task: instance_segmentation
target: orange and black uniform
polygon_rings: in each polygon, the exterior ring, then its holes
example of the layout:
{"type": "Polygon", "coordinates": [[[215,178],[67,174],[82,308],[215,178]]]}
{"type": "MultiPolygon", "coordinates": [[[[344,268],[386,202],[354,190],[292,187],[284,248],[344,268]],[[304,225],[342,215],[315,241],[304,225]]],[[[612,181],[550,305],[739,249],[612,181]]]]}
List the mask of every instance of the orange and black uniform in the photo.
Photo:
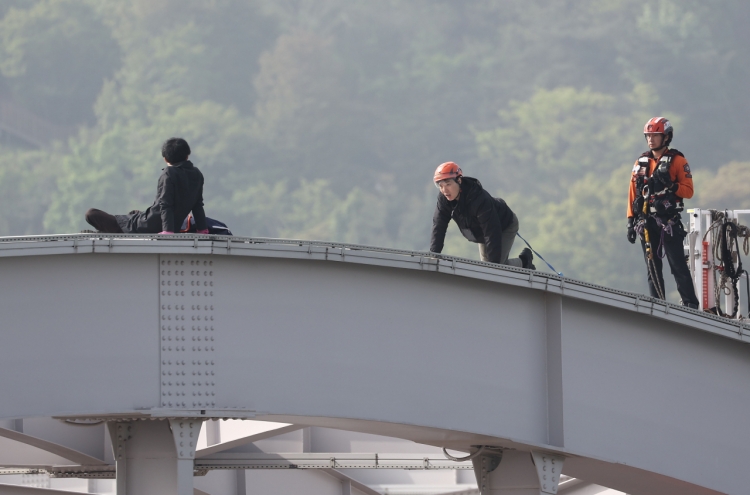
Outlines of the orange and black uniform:
{"type": "MultiPolygon", "coordinates": [[[[641,222],[642,226],[648,230],[654,255],[653,259],[655,271],[661,287],[664,287],[662,268],[663,264],[659,252],[666,256],[675,279],[683,304],[698,308],[698,301],[690,272],[684,255],[683,240],[686,234],[680,215],[683,199],[692,198],[694,191],[690,166],[682,153],[674,149],[668,149],[658,162],[650,151],[641,155],[634,165],[630,184],[627,211],[627,216],[635,222],[641,222]],[[654,177],[654,173],[662,161],[666,162],[671,181],[666,184],[654,177]],[[643,198],[642,192],[644,187],[648,188],[650,196],[643,198]],[[647,203],[646,213],[643,212],[643,202],[647,203]]],[[[659,297],[649,271],[648,274],[649,289],[652,297],[659,297]]],[[[642,237],[641,242],[645,258],[646,252],[646,244],[642,237]]]]}
{"type": "MultiPolygon", "coordinates": [[[[669,149],[664,154],[671,157],[671,162],[669,173],[672,181],[678,186],[674,194],[679,200],[692,198],[694,193],[692,177],[689,165],[683,154],[675,149],[669,149]]],[[[633,170],[630,185],[627,212],[627,218],[636,217],[638,212],[633,212],[633,203],[637,196],[636,188],[637,180],[639,175],[645,175],[645,179],[652,177],[653,173],[658,166],[658,162],[654,157],[652,152],[647,152],[639,157],[648,159],[648,167],[642,167],[640,159],[636,161],[633,170]]]]}

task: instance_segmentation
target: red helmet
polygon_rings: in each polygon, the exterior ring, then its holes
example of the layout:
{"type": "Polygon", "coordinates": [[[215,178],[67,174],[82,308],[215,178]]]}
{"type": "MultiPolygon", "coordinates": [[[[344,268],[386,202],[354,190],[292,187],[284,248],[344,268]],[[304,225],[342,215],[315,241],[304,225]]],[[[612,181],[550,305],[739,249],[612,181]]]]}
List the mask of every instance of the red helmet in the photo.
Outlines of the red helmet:
{"type": "Polygon", "coordinates": [[[436,182],[447,179],[456,179],[463,175],[461,168],[453,162],[445,162],[437,167],[435,171],[434,178],[434,182],[436,182]]]}
{"type": "Polygon", "coordinates": [[[647,122],[644,127],[644,134],[666,134],[672,132],[672,126],[670,122],[664,117],[654,117],[647,122]]]}
{"type": "Polygon", "coordinates": [[[668,146],[671,142],[673,135],[673,128],[669,120],[663,117],[654,117],[647,122],[644,126],[644,134],[662,134],[665,139],[664,146],[668,146]]]}

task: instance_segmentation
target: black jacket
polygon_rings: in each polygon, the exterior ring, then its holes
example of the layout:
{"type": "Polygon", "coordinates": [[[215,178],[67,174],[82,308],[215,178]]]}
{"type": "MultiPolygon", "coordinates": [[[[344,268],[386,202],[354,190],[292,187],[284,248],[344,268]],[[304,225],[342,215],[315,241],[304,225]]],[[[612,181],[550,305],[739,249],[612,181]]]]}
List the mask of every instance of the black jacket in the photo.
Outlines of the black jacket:
{"type": "Polygon", "coordinates": [[[494,198],[484,189],[478,180],[470,177],[462,177],[461,191],[458,200],[448,201],[443,194],[439,193],[436,208],[434,212],[430,251],[440,253],[443,248],[445,235],[451,218],[455,221],[465,238],[472,242],[485,244],[487,256],[490,261],[496,263],[500,261],[501,254],[501,237],[503,232],[513,221],[514,215],[503,199],[494,198]]]}
{"type": "Polygon", "coordinates": [[[127,215],[114,215],[124,233],[158,233],[162,231],[178,232],[183,222],[192,210],[197,230],[203,230],[207,228],[202,196],[204,180],[202,173],[189,160],[163,168],[158,181],[156,198],[152,206],[144,211],[137,211],[127,215]]]}

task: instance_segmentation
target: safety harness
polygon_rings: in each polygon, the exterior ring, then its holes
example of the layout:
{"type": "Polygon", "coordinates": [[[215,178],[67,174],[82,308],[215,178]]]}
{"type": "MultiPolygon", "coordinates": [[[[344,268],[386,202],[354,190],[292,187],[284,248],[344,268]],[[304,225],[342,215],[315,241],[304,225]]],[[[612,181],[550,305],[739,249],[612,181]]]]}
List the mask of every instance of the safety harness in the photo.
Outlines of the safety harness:
{"type": "MultiPolygon", "coordinates": [[[[639,158],[633,172],[636,177],[636,196],[631,208],[635,216],[634,229],[644,239],[646,251],[646,260],[650,276],[659,298],[665,299],[664,288],[661,287],[654,262],[654,254],[660,258],[665,257],[664,238],[665,234],[673,236],[673,227],[680,222],[680,214],[684,209],[684,202],[650,173],[650,160],[652,156],[651,152],[645,152],[639,158]],[[659,228],[660,232],[659,243],[655,251],[652,247],[652,242],[647,226],[650,217],[659,228]]],[[[655,170],[662,168],[669,171],[675,156],[685,156],[676,149],[669,149],[660,158],[655,170]]]]}

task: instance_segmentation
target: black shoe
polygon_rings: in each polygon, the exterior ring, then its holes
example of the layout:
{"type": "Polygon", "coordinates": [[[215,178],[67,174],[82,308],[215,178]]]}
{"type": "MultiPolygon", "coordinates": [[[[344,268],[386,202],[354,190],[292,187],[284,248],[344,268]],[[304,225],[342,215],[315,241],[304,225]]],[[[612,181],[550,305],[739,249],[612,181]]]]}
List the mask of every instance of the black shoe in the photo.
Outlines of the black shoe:
{"type": "Polygon", "coordinates": [[[698,304],[694,303],[686,303],[688,304],[683,304],[685,307],[698,310],[698,304]]]}
{"type": "Polygon", "coordinates": [[[522,260],[523,266],[522,264],[523,268],[534,270],[536,269],[532,262],[533,258],[533,252],[528,248],[524,248],[518,257],[522,260]]]}
{"type": "Polygon", "coordinates": [[[91,230],[83,230],[79,232],[83,234],[95,234],[99,233],[99,231],[91,230]]]}

